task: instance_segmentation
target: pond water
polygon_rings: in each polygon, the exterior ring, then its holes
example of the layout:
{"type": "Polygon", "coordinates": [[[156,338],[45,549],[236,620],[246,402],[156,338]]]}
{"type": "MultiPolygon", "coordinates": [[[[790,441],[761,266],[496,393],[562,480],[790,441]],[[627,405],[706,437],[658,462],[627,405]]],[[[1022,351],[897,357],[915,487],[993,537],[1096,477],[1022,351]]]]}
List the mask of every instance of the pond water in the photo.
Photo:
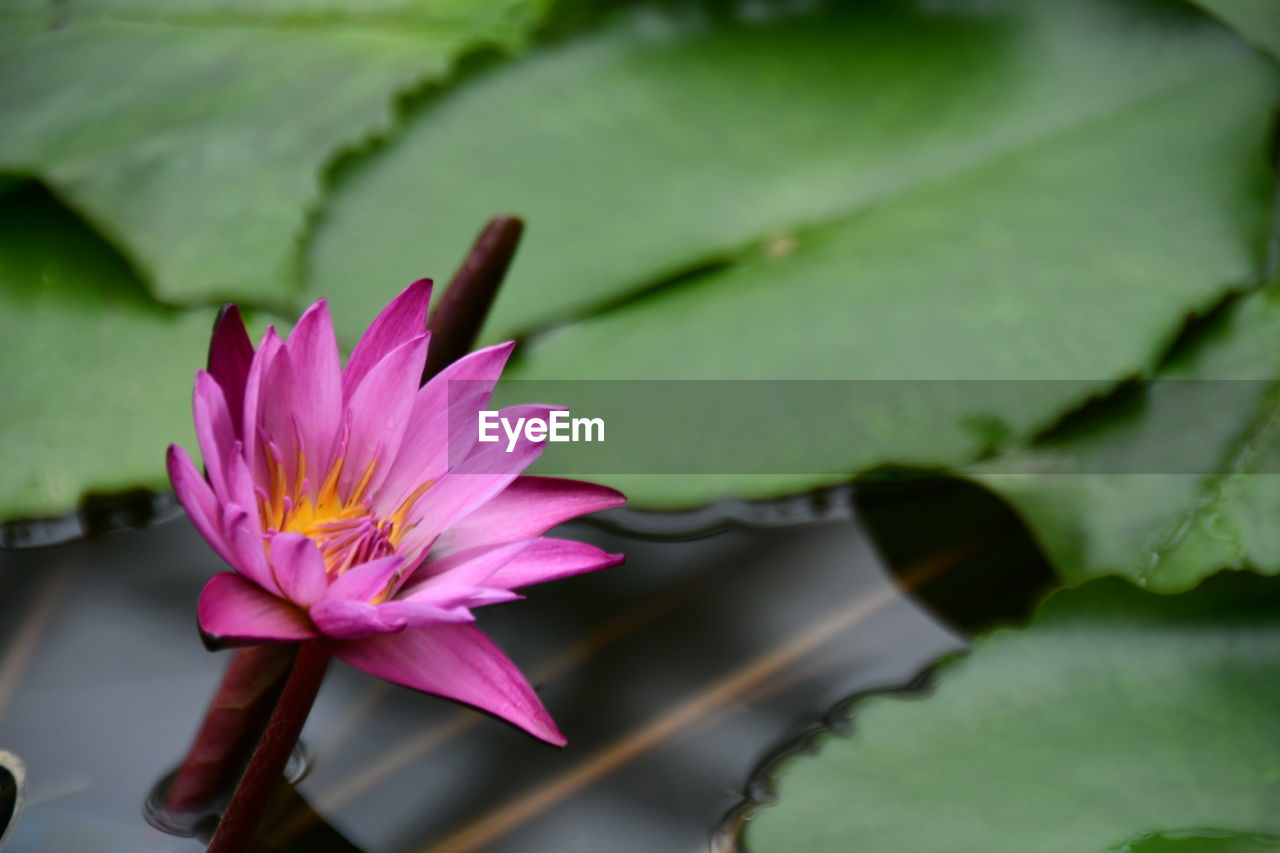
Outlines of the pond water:
{"type": "MultiPolygon", "coordinates": [[[[439,699],[384,684],[338,663],[331,668],[303,736],[310,769],[266,827],[271,849],[323,851],[609,851],[644,853],[732,848],[745,796],[764,797],[769,764],[852,694],[909,683],[940,656],[963,648],[963,639],[906,595],[903,585],[964,602],[953,587],[966,562],[990,563],[991,536],[974,545],[957,532],[994,529],[950,514],[959,531],[937,527],[938,536],[894,529],[903,508],[892,494],[864,509],[883,532],[887,567],[850,502],[825,499],[817,509],[731,508],[684,516],[612,515],[596,526],[577,522],[557,532],[629,555],[619,569],[529,589],[527,601],[481,610],[480,621],[530,677],[570,741],[563,751],[545,746],[496,721],[439,699]]],[[[26,763],[25,803],[8,851],[195,851],[201,844],[154,830],[141,817],[148,790],[181,758],[231,652],[206,653],[195,628],[195,602],[203,582],[223,567],[181,515],[146,527],[40,549],[0,551],[0,747],[26,763]]],[[[963,605],[951,615],[963,623],[969,611],[963,605]]]]}

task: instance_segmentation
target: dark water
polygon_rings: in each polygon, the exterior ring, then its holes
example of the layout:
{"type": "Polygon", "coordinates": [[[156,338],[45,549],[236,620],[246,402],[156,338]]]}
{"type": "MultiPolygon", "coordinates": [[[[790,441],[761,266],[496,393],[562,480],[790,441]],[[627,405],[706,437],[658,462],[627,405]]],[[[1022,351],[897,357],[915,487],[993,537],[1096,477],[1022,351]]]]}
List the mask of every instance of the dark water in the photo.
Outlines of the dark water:
{"type": "MultiPolygon", "coordinates": [[[[745,795],[765,800],[771,757],[799,742],[850,694],[906,684],[940,656],[963,647],[963,640],[903,594],[902,583],[929,597],[942,588],[943,609],[959,624],[968,619],[963,566],[980,562],[989,576],[991,550],[1010,555],[987,514],[943,511],[927,536],[892,488],[855,511],[842,492],[766,506],[731,505],[684,516],[612,515],[603,526],[569,525],[558,532],[629,554],[621,568],[529,590],[529,600],[481,610],[480,622],[530,676],[571,743],[564,751],[546,747],[489,718],[334,665],[303,735],[312,768],[270,830],[281,850],[678,852],[730,847],[745,795]],[[865,532],[861,518],[874,518],[891,571],[865,532]]],[[[194,851],[199,843],[162,834],[146,825],[140,813],[148,790],[181,757],[230,653],[206,653],[197,636],[193,607],[204,580],[223,567],[182,517],[85,541],[0,555],[0,748],[19,755],[27,766],[26,803],[7,851],[194,851]]],[[[975,591],[987,618],[994,588],[1008,587],[996,574],[994,584],[975,591]]],[[[907,507],[930,507],[917,490],[907,507]]]]}

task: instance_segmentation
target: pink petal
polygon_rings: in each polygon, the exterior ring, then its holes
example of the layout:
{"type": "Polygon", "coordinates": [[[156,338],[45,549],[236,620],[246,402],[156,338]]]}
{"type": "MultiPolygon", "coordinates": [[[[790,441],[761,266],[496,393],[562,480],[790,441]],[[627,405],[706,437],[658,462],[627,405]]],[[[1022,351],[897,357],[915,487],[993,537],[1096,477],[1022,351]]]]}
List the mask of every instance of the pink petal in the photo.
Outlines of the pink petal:
{"type": "Polygon", "coordinates": [[[390,464],[398,452],[409,420],[427,354],[428,335],[421,334],[400,345],[372,368],[350,397],[346,420],[351,428],[346,438],[345,461],[340,481],[341,494],[350,494],[365,475],[367,466],[376,461],[374,477],[368,485],[366,494],[374,494],[390,468],[390,464]]]}
{"type": "Polygon", "coordinates": [[[310,608],[310,617],[319,631],[332,638],[344,640],[357,639],[398,632],[410,628],[419,628],[433,625],[454,624],[473,621],[474,617],[464,608],[444,609],[429,603],[403,602],[390,602],[376,605],[365,602],[343,599],[323,599],[310,608]]]}
{"type": "Polygon", "coordinates": [[[290,334],[285,346],[292,375],[288,377],[286,387],[276,387],[277,392],[282,392],[289,412],[296,416],[307,460],[308,474],[317,489],[328,469],[329,454],[341,416],[343,395],[340,358],[336,339],[326,300],[320,299],[304,313],[290,334]]]}
{"type": "Polygon", "coordinates": [[[432,586],[439,584],[470,584],[498,590],[509,590],[615,566],[623,561],[624,555],[610,554],[592,545],[572,540],[539,537],[497,546],[482,546],[436,559],[434,554],[414,572],[408,583],[397,595],[397,599],[416,600],[432,595],[432,586]]]}
{"type": "Polygon", "coordinates": [[[392,555],[355,566],[344,573],[328,587],[324,597],[328,599],[342,599],[366,602],[382,593],[393,581],[397,572],[404,566],[404,557],[397,555],[392,555]]]}
{"type": "MultiPolygon", "coordinates": [[[[288,341],[273,358],[260,383],[258,420],[259,436],[267,445],[267,452],[278,451],[287,484],[292,487],[300,476],[309,478],[312,489],[318,489],[329,468],[330,455],[341,416],[341,379],[337,348],[326,304],[321,299],[303,314],[288,341]],[[305,471],[298,472],[299,459],[305,459],[305,471]]],[[[266,475],[266,459],[262,456],[263,467],[255,470],[255,477],[262,483],[266,475]]]]}
{"type": "Polygon", "coordinates": [[[472,608],[522,599],[523,596],[506,589],[450,582],[446,580],[424,585],[414,596],[389,602],[387,606],[396,605],[403,605],[408,608],[426,605],[446,611],[472,608]]]}
{"type": "Polygon", "coordinates": [[[432,548],[432,556],[441,556],[482,545],[495,544],[535,537],[566,521],[591,513],[624,505],[626,498],[621,493],[604,486],[572,480],[533,476],[519,476],[503,491],[445,530],[432,548]]]}
{"type": "Polygon", "coordinates": [[[517,542],[493,546],[483,546],[437,558],[434,549],[426,562],[417,568],[407,580],[407,584],[395,596],[400,599],[411,599],[423,593],[432,585],[443,583],[478,585],[484,582],[519,554],[524,549],[530,547],[534,540],[522,540],[517,542]]]}
{"type": "Polygon", "coordinates": [[[224,394],[237,438],[243,438],[243,404],[248,372],[254,356],[254,350],[236,305],[229,303],[220,310],[214,325],[208,357],[208,371],[219,384],[224,394]]]}
{"type": "Polygon", "coordinates": [[[202,631],[219,639],[237,644],[304,640],[314,638],[317,634],[302,611],[282,600],[265,592],[253,583],[234,573],[216,574],[204,587],[198,605],[198,620],[202,631]]]}
{"type": "Polygon", "coordinates": [[[383,614],[378,607],[367,602],[336,598],[321,600],[310,607],[309,614],[317,629],[326,636],[344,640],[364,638],[401,631],[407,626],[403,617],[396,614],[383,614]]]}
{"type": "Polygon", "coordinates": [[[238,505],[230,504],[223,509],[223,528],[234,559],[232,563],[237,570],[268,593],[279,598],[282,594],[267,560],[262,536],[256,514],[251,515],[238,505]]]}
{"type": "MultiPolygon", "coordinates": [[[[225,456],[225,485],[227,492],[227,498],[223,504],[233,504],[243,509],[257,521],[258,495],[243,446],[237,441],[225,456]]],[[[256,528],[260,531],[261,526],[259,521],[256,528]]]]}
{"type": "Polygon", "coordinates": [[[325,563],[315,542],[306,536],[298,533],[280,533],[271,538],[269,553],[275,579],[287,599],[305,608],[324,596],[328,586],[325,563]]]}
{"type": "Polygon", "coordinates": [[[450,418],[451,403],[455,412],[471,412],[470,429],[475,432],[475,414],[486,405],[514,346],[514,342],[507,342],[471,353],[448,366],[417,392],[406,431],[398,454],[380,491],[380,505],[389,513],[409,494],[424,482],[441,478],[448,468],[449,428],[467,426],[468,418],[456,415],[450,418]]]}
{"type": "Polygon", "coordinates": [[[352,666],[389,681],[469,705],[497,716],[552,744],[564,745],[566,741],[528,683],[504,653],[481,631],[473,625],[443,625],[434,627],[329,644],[335,656],[352,666]]]}
{"type": "Polygon", "coordinates": [[[489,590],[471,587],[459,587],[455,589],[443,588],[429,600],[391,601],[378,605],[380,610],[403,620],[410,629],[439,624],[453,624],[471,622],[476,618],[470,613],[469,607],[515,600],[523,597],[503,590],[489,590]]]}
{"type": "Polygon", "coordinates": [[[343,373],[344,399],[349,399],[369,371],[392,351],[406,342],[422,334],[425,330],[432,283],[430,279],[421,279],[412,283],[383,310],[368,328],[354,349],[343,373]]]}
{"type": "MultiPolygon", "coordinates": [[[[492,546],[483,546],[471,548],[441,557],[436,557],[434,547],[428,560],[412,574],[416,585],[423,581],[447,578],[458,583],[476,584],[488,578],[524,549],[530,546],[532,539],[521,539],[520,542],[509,542],[492,546]]],[[[406,587],[401,597],[406,598],[410,592],[406,587]]]]}
{"type": "MultiPolygon", "coordinates": [[[[511,452],[506,452],[506,442],[476,444],[464,462],[443,476],[416,501],[416,505],[407,517],[418,524],[403,538],[401,551],[411,556],[430,545],[440,533],[502,491],[540,455],[546,442],[529,442],[522,437],[511,452]]],[[[536,417],[545,419],[556,407],[530,405],[509,407],[501,410],[500,416],[510,419],[536,417]]]]}
{"type": "MultiPolygon", "coordinates": [[[[497,442],[480,443],[477,438],[475,418],[459,418],[467,424],[466,438],[461,447],[451,446],[449,453],[451,463],[449,473],[468,475],[496,475],[509,476],[503,488],[538,457],[546,446],[546,440],[532,441],[526,438],[523,429],[513,448],[508,451],[508,442],[505,436],[497,442]]],[[[539,419],[546,421],[552,411],[564,411],[565,407],[536,404],[509,406],[499,410],[499,418],[507,420],[514,424],[521,420],[539,419]]]]}
{"type": "MultiPolygon", "coordinates": [[[[296,479],[299,451],[310,449],[310,445],[304,443],[303,413],[295,407],[296,400],[302,396],[300,385],[296,380],[296,369],[287,350],[282,348],[276,355],[262,380],[258,422],[258,440],[262,467],[253,469],[257,483],[266,483],[270,481],[266,465],[267,453],[277,457],[277,464],[283,466],[286,487],[292,487],[296,479]]],[[[330,448],[326,447],[323,454],[327,457],[330,448]]]]}
{"type": "Polygon", "coordinates": [[[550,538],[538,538],[530,547],[523,549],[485,582],[487,586],[509,590],[579,574],[613,567],[623,562],[625,555],[608,553],[592,545],[576,541],[550,538]]]}
{"type": "Polygon", "coordinates": [[[224,502],[234,500],[227,490],[226,475],[228,455],[234,452],[236,444],[236,431],[221,387],[211,374],[199,370],[197,374],[193,399],[193,408],[195,429],[206,471],[215,494],[224,502]]]}
{"type": "Polygon", "coordinates": [[[537,539],[497,546],[486,546],[455,554],[440,560],[434,560],[420,567],[408,580],[408,585],[394,593],[395,601],[418,604],[430,604],[444,609],[476,607],[515,600],[522,597],[511,592],[500,584],[492,584],[489,580],[515,559],[522,551],[535,545],[537,539]]]}
{"type": "Polygon", "coordinates": [[[244,423],[240,434],[245,444],[246,457],[250,464],[250,469],[255,477],[266,478],[265,454],[259,439],[259,424],[261,417],[262,387],[265,377],[277,355],[281,352],[283,346],[273,326],[269,325],[261,343],[255,353],[246,382],[244,401],[244,423]]]}
{"type": "Polygon", "coordinates": [[[234,565],[230,550],[222,534],[221,508],[208,484],[200,474],[185,451],[176,445],[171,445],[168,450],[167,459],[168,473],[178,499],[186,511],[193,524],[210,546],[229,564],[234,565]]]}

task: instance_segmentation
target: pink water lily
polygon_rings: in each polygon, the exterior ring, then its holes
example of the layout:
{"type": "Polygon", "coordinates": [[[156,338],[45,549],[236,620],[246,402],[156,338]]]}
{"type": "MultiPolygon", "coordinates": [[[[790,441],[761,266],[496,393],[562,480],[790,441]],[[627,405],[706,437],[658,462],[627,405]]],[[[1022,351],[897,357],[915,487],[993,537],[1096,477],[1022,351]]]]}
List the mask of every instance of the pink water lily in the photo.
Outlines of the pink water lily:
{"type": "MultiPolygon", "coordinates": [[[[340,660],[381,678],[483,709],[557,745],[566,742],[539,699],[509,658],[474,623],[474,608],[515,599],[520,587],[617,565],[622,558],[584,543],[542,536],[551,527],[576,516],[620,505],[625,498],[614,490],[582,482],[520,475],[542,450],[542,443],[523,441],[509,454],[504,443],[478,443],[472,430],[456,428],[475,419],[449,416],[483,409],[514,345],[510,342],[473,352],[419,387],[428,345],[425,322],[431,283],[419,280],[376,317],[343,368],[325,300],[305,311],[286,341],[270,328],[255,351],[234,308],[215,327],[208,372],[198,372],[194,396],[195,425],[206,474],[177,445],[169,448],[168,468],[177,496],[201,534],[235,571],[214,575],[202,592],[197,611],[201,630],[230,645],[314,640],[340,660]],[[464,465],[450,467],[450,446],[464,465]]],[[[551,406],[521,406],[502,411],[503,417],[546,417],[551,406]]]]}

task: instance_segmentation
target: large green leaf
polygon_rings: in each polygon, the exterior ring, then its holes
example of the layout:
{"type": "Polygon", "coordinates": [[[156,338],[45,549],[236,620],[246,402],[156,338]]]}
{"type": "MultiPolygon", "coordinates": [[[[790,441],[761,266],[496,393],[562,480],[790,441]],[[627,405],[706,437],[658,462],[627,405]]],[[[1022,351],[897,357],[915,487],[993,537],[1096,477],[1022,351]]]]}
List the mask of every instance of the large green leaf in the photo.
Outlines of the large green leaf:
{"type": "Polygon", "coordinates": [[[1026,631],[1004,631],[978,643],[969,657],[942,667],[936,692],[924,700],[874,699],[855,709],[853,737],[825,739],[816,758],[793,758],[783,769],[778,786],[779,804],[758,814],[748,827],[749,848],[756,853],[802,850],[811,853],[855,850],[954,853],[997,850],[1078,853],[1119,849],[1139,834],[1163,832],[1167,844],[1134,850],[1251,850],[1268,848],[1167,842],[1169,836],[1212,836],[1215,829],[1275,836],[1280,826],[1280,728],[1275,725],[1280,689],[1280,582],[1251,575],[1214,577],[1198,590],[1179,596],[1153,596],[1115,578],[1053,595],[1026,631]]]}
{"type": "Polygon", "coordinates": [[[1002,495],[1018,510],[1068,583],[1113,572],[1162,592],[1185,589],[1219,567],[1252,567],[1270,573],[1280,572],[1280,386],[1280,293],[1256,293],[1219,319],[1204,338],[1161,371],[1158,381],[1035,446],[979,466],[972,476],[1002,495]]]}
{"type": "Polygon", "coordinates": [[[1280,4],[1272,0],[1192,0],[1236,29],[1248,39],[1280,60],[1280,4]]]}
{"type": "Polygon", "coordinates": [[[112,492],[140,486],[165,488],[164,455],[167,444],[176,440],[193,447],[190,402],[193,373],[202,364],[213,314],[207,310],[177,311],[156,306],[124,263],[75,217],[33,185],[0,197],[0,389],[0,519],[58,515],[74,509],[86,491],[112,492]]]}
{"type": "Polygon", "coordinates": [[[161,299],[188,304],[232,298],[280,306],[295,303],[298,249],[303,231],[321,196],[324,171],[338,153],[386,133],[395,121],[395,96],[446,75],[459,52],[482,45],[514,46],[545,4],[542,0],[333,0],[256,3],[245,0],[80,0],[76,2],[1,0],[0,21],[0,170],[38,176],[130,256],[161,299]]]}
{"type": "MultiPolygon", "coordinates": [[[[766,5],[763,17],[644,11],[468,81],[420,112],[389,149],[340,182],[312,252],[310,290],[330,296],[348,342],[402,281],[452,268],[477,223],[497,209],[526,215],[530,233],[487,332],[493,338],[544,327],[585,312],[595,315],[532,339],[514,376],[530,378],[1080,379],[1104,384],[1151,367],[1189,313],[1213,303],[1225,289],[1257,282],[1269,186],[1265,152],[1277,77],[1268,63],[1210,19],[1176,2],[962,2],[822,4],[807,13],[766,5]],[[647,293],[676,273],[705,272],[647,293]]],[[[827,476],[613,478],[641,504],[693,504],[726,492],[759,496],[806,488],[891,460],[884,445],[854,445],[836,428],[814,438],[811,423],[794,424],[820,460],[844,455],[827,476]]],[[[1063,385],[1061,395],[1039,394],[986,414],[1015,438],[1080,400],[1080,386],[1063,385]]],[[[911,457],[952,446],[972,429],[951,409],[925,412],[931,434],[911,457]]]]}

